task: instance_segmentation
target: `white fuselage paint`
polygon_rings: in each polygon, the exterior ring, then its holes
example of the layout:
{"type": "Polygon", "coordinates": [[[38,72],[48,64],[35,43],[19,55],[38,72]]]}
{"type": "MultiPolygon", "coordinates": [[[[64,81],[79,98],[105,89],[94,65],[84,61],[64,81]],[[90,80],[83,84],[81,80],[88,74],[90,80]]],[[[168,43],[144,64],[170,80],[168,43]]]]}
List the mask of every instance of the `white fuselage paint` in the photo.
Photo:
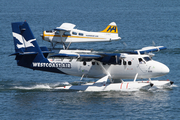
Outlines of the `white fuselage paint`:
{"type": "Polygon", "coordinates": [[[118,40],[122,39],[118,36],[119,35],[115,33],[111,33],[95,32],[91,32],[75,29],[74,29],[70,32],[68,33],[71,35],[64,36],[66,35],[62,35],[62,40],[60,34],[58,33],[59,34],[55,33],[58,31],[48,32],[44,31],[44,35],[43,33],[44,39],[45,41],[57,43],[61,43],[62,41],[66,43],[75,42],[99,42],[104,41],[102,42],[107,41],[118,40]],[[72,34],[75,33],[77,34],[72,34]]]}
{"type": "Polygon", "coordinates": [[[58,68],[58,69],[67,74],[81,77],[83,75],[90,78],[102,78],[102,77],[107,75],[107,71],[110,74],[112,79],[134,79],[135,75],[138,73],[137,79],[144,78],[154,78],[166,75],[168,72],[169,74],[169,68],[165,65],[159,62],[153,60],[145,61],[144,58],[142,63],[140,63],[138,59],[140,58],[149,57],[148,55],[127,55],[122,61],[121,59],[121,64],[104,64],[102,63],[101,62],[102,66],[98,64],[99,63],[95,61],[95,64],[93,64],[93,61],[87,61],[84,63],[83,61],[79,61],[78,59],[56,58],[51,58],[48,60],[52,63],[66,63],[70,64],[71,68],[61,67],[58,68]],[[123,61],[127,62],[125,63],[127,64],[123,64],[123,61]],[[105,69],[105,70],[101,67],[103,66],[105,69]]]}

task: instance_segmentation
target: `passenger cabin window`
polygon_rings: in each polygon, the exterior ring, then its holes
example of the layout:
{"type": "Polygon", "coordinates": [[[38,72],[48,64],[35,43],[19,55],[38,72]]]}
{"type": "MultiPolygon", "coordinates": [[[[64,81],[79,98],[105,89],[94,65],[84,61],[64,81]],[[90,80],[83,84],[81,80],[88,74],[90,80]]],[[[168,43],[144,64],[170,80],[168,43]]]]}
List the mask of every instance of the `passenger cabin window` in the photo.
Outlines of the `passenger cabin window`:
{"type": "Polygon", "coordinates": [[[149,57],[143,57],[143,59],[147,62],[151,60],[151,58],[149,57]]]}
{"type": "Polygon", "coordinates": [[[123,65],[126,65],[126,61],[123,61],[123,65]]]}
{"type": "Polygon", "coordinates": [[[83,36],[83,33],[79,33],[79,35],[83,36]]]}
{"type": "Polygon", "coordinates": [[[77,35],[77,33],[76,32],[72,32],[73,35],[77,35]]]}
{"type": "Polygon", "coordinates": [[[133,63],[130,61],[128,61],[128,65],[131,65],[133,63]]]}
{"type": "Polygon", "coordinates": [[[84,60],[83,63],[84,67],[86,64],[86,62],[84,60]]]}

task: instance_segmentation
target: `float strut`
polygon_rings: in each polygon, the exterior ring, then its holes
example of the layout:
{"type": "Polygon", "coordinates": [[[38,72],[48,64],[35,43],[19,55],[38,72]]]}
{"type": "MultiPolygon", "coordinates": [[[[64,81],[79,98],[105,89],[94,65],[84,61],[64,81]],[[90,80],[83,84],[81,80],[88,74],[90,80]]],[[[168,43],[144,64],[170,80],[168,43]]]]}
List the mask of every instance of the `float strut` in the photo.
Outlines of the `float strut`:
{"type": "Polygon", "coordinates": [[[135,83],[138,75],[138,74],[137,72],[134,79],[134,81],[135,83]]]}
{"type": "Polygon", "coordinates": [[[82,80],[85,74],[83,74],[80,80],[82,80]]]}

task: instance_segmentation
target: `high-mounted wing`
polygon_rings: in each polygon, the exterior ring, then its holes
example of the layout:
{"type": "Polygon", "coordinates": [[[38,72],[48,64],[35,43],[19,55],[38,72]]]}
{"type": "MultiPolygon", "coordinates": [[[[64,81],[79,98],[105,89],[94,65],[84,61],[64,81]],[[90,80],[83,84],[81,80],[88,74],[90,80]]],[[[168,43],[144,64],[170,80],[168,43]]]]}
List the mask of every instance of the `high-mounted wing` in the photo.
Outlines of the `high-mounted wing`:
{"type": "Polygon", "coordinates": [[[69,58],[67,57],[72,58],[80,58],[84,61],[94,60],[107,64],[118,64],[120,63],[119,58],[121,55],[120,53],[98,53],[94,54],[78,53],[58,53],[60,54],[56,54],[49,57],[64,57],[69,58]]]}
{"type": "Polygon", "coordinates": [[[61,54],[56,54],[49,57],[69,57],[82,58],[90,58],[92,59],[95,58],[93,59],[97,58],[95,59],[100,58],[103,57],[101,55],[91,54],[84,54],[70,53],[71,54],[63,53],[59,53],[61,54]]]}
{"type": "Polygon", "coordinates": [[[143,54],[152,52],[168,49],[166,47],[162,46],[147,46],[149,47],[145,47],[141,49],[132,51],[128,53],[139,54],[137,53],[143,54]]]}
{"type": "Polygon", "coordinates": [[[75,25],[71,23],[64,23],[59,27],[57,27],[53,30],[64,31],[69,31],[73,29],[76,25],[75,25]]]}

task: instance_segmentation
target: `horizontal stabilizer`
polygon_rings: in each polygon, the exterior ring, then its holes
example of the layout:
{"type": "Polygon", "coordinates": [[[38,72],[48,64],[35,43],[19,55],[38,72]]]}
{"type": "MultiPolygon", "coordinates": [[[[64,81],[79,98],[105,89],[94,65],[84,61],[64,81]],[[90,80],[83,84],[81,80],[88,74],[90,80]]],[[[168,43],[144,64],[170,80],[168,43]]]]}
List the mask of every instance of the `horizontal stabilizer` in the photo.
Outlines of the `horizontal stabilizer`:
{"type": "Polygon", "coordinates": [[[21,52],[18,52],[14,53],[8,56],[19,55],[34,55],[39,53],[36,52],[27,52],[19,53],[21,52]]]}
{"type": "Polygon", "coordinates": [[[40,47],[41,50],[45,58],[47,58],[48,54],[51,53],[55,53],[53,51],[49,51],[47,47],[40,47]]]}

